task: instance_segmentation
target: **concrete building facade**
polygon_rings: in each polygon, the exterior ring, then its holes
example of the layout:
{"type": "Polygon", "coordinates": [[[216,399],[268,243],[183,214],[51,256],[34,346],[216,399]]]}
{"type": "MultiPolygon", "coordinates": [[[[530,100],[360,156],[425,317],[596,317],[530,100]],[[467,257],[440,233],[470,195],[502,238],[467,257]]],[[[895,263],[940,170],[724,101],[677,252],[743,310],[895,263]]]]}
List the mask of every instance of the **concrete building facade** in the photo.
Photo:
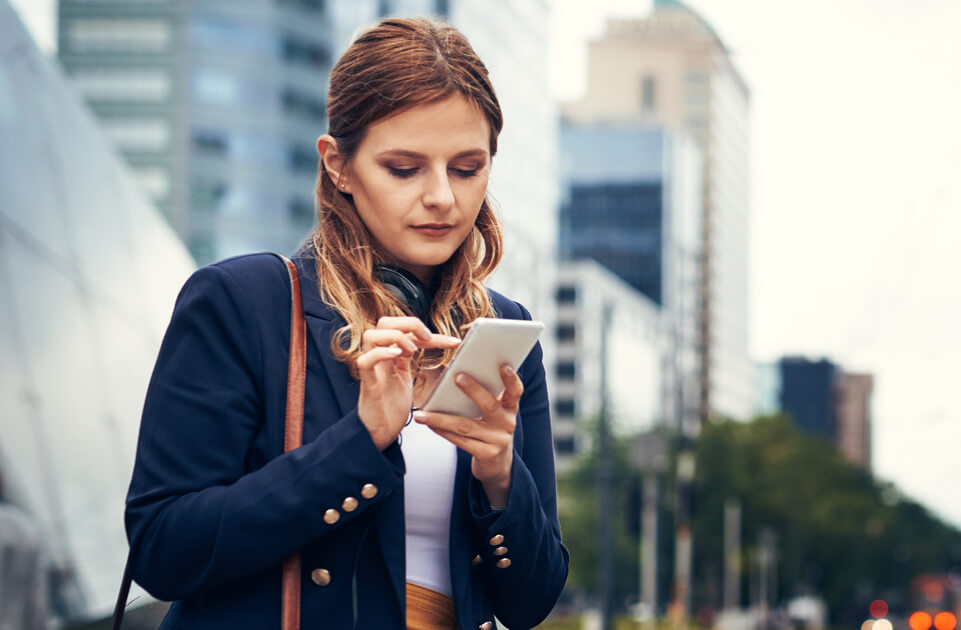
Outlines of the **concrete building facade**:
{"type": "Polygon", "coordinates": [[[748,355],[748,136],[749,90],[720,38],[699,15],[675,0],[655,0],[653,13],[643,19],[611,19],[603,36],[589,45],[587,90],[582,100],[564,105],[562,112],[566,120],[578,123],[648,121],[688,133],[702,152],[704,167],[700,285],[699,346],[701,390],[700,415],[746,418],[752,413],[754,369],[748,355]]]}
{"type": "Polygon", "coordinates": [[[559,469],[569,465],[572,455],[585,449],[590,443],[592,434],[587,423],[597,420],[601,410],[603,396],[607,395],[607,407],[613,431],[622,436],[635,435],[660,424],[671,401],[669,326],[662,309],[652,301],[596,262],[587,260],[561,263],[557,290],[558,318],[555,334],[556,356],[556,383],[552,390],[552,415],[555,446],[559,469]],[[605,312],[609,313],[608,326],[604,326],[605,312]],[[606,393],[601,384],[606,375],[606,393]]]}

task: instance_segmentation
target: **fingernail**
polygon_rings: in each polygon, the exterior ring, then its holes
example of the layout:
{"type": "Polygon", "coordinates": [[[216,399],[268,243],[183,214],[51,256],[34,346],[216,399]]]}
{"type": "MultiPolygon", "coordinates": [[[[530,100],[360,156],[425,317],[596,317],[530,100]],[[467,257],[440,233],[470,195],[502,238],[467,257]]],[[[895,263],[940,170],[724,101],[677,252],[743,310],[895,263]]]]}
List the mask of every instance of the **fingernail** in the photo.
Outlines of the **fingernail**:
{"type": "Polygon", "coordinates": [[[427,415],[424,411],[417,410],[412,413],[413,418],[418,421],[422,421],[426,419],[427,415]]]}
{"type": "Polygon", "coordinates": [[[508,373],[514,374],[515,372],[514,368],[510,365],[509,364],[505,364],[504,367],[508,373]]]}
{"type": "Polygon", "coordinates": [[[388,352],[389,354],[398,355],[402,353],[403,351],[402,349],[396,346],[392,346],[388,348],[388,352]]]}
{"type": "Polygon", "coordinates": [[[465,373],[458,373],[455,377],[455,382],[462,385],[467,384],[467,377],[465,373]]]}

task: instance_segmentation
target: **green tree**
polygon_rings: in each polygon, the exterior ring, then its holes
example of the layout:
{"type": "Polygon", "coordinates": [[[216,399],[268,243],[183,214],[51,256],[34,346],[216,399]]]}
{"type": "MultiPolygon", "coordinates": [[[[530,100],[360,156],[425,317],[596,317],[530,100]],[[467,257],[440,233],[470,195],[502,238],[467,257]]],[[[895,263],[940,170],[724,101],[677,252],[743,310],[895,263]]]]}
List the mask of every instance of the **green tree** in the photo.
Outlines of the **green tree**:
{"type": "Polygon", "coordinates": [[[777,533],[778,591],[782,599],[803,592],[816,592],[826,599],[832,619],[841,624],[860,624],[872,599],[886,596],[896,607],[907,608],[911,578],[920,573],[944,573],[961,566],[961,532],[934,517],[917,504],[899,495],[892,485],[875,481],[869,473],[843,460],[829,443],[800,432],[787,418],[775,415],[746,423],[723,421],[707,424],[697,441],[697,504],[694,523],[696,592],[700,605],[716,607],[720,604],[719,587],[723,570],[723,504],[729,498],[739,499],[742,505],[743,593],[747,593],[751,565],[762,528],[771,528],[777,533]]]}

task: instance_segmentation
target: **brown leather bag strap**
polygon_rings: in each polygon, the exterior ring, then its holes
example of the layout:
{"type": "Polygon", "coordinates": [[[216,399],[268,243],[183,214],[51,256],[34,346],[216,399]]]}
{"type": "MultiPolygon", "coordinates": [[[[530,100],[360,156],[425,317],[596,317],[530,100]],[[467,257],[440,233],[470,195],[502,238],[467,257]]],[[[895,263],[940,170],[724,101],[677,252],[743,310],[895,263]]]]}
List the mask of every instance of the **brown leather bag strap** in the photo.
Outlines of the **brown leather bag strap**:
{"type": "MultiPolygon", "coordinates": [[[[288,452],[302,445],[306,367],[306,326],[304,317],[298,272],[293,262],[278,254],[287,267],[290,279],[292,304],[291,313],[291,329],[285,417],[284,451],[288,452]]],[[[296,553],[284,562],[282,574],[282,603],[281,620],[282,630],[299,630],[300,622],[301,569],[300,554],[296,553]]]]}
{"type": "MultiPolygon", "coordinates": [[[[306,325],[303,310],[298,272],[293,262],[280,254],[276,254],[286,265],[291,287],[291,329],[285,419],[284,452],[290,451],[302,445],[306,366],[306,325]]],[[[282,630],[300,630],[300,578],[301,566],[299,552],[284,562],[282,574],[282,601],[281,622],[282,630]]],[[[119,630],[123,619],[132,578],[129,574],[129,553],[114,611],[112,629],[119,630]]]]}

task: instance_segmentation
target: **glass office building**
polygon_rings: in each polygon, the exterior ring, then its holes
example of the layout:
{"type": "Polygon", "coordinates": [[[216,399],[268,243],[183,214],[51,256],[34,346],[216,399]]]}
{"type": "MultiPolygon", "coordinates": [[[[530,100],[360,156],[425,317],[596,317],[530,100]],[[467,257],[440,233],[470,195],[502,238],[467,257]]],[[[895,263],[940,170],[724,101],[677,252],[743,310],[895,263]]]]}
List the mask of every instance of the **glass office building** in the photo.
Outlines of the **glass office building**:
{"type": "Polygon", "coordinates": [[[323,0],[235,0],[230,2],[167,0],[131,2],[124,0],[60,0],[58,53],[62,64],[143,186],[201,264],[238,253],[267,249],[291,253],[303,240],[314,222],[313,189],[317,166],[316,138],[326,129],[326,84],[333,57],[330,13],[323,0]]]}
{"type": "MultiPolygon", "coordinates": [[[[564,367],[569,360],[571,309],[562,298],[571,277],[580,277],[581,293],[591,295],[587,287],[596,282],[612,287],[597,299],[613,305],[643,303],[659,312],[656,318],[643,314],[641,307],[631,306],[639,322],[657,319],[657,326],[646,325],[634,331],[639,341],[630,343],[624,336],[631,327],[620,326],[609,334],[621,337],[614,351],[637,345],[655,329],[657,352],[635,348],[631,351],[657,357],[655,377],[647,369],[627,370],[610,380],[613,387],[617,378],[627,379],[638,393],[658,382],[657,408],[638,409],[629,425],[638,430],[649,429],[654,422],[676,426],[696,419],[700,394],[697,353],[699,298],[698,264],[701,247],[701,153],[685,135],[645,124],[581,124],[565,122],[561,130],[563,197],[560,215],[559,254],[564,261],[595,261],[617,277],[623,286],[602,281],[596,273],[570,271],[581,267],[567,263],[562,264],[559,303],[556,415],[559,422],[590,418],[598,404],[585,404],[596,388],[585,374],[571,379],[564,367]]],[[[580,325],[598,328],[601,322],[592,315],[580,325]]],[[[570,445],[557,440],[558,454],[570,445]]]]}
{"type": "Polygon", "coordinates": [[[85,107],[58,70],[37,49],[8,4],[0,0],[0,188],[0,461],[9,499],[33,520],[50,561],[51,603],[59,621],[105,615],[112,609],[126,555],[123,510],[146,386],[177,291],[195,265],[185,248],[133,179],[85,107]]]}

